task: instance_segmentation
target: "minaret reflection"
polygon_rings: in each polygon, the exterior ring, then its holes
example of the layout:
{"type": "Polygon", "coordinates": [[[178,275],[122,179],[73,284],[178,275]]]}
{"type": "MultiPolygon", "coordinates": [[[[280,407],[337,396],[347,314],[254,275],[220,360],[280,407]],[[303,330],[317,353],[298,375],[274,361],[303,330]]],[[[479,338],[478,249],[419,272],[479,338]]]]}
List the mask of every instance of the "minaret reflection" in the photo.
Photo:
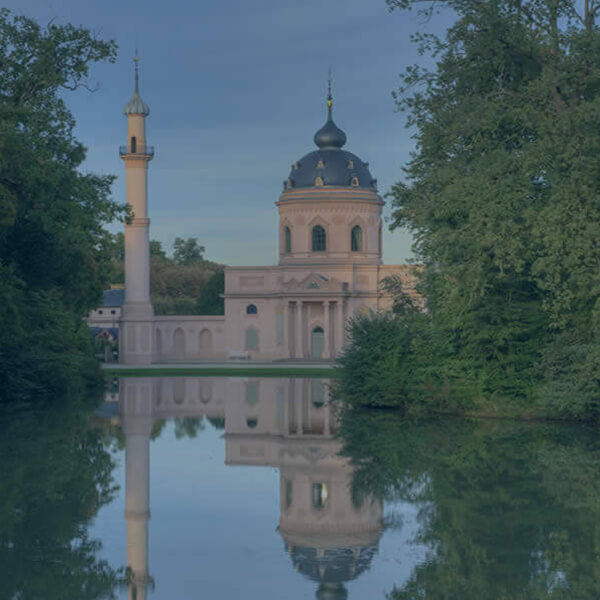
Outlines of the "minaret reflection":
{"type": "Polygon", "coordinates": [[[121,423],[125,438],[125,513],[127,536],[127,553],[126,560],[129,578],[129,600],[146,600],[149,580],[148,567],[148,522],[150,515],[149,488],[149,478],[150,462],[149,451],[153,420],[154,392],[155,379],[147,378],[120,379],[119,391],[121,423]]]}
{"type": "Polygon", "coordinates": [[[319,600],[347,599],[346,583],[369,568],[381,535],[382,501],[360,495],[352,486],[353,471],[348,459],[338,456],[342,443],[335,438],[336,418],[329,400],[330,380],[275,378],[253,379],[201,378],[139,378],[121,379],[119,387],[119,409],[126,441],[126,480],[127,564],[130,575],[129,600],[146,600],[150,580],[148,568],[149,474],[149,446],[154,418],[199,417],[225,418],[226,464],[276,467],[280,474],[280,508],[279,531],[295,569],[318,584],[316,595],[319,600]]]}

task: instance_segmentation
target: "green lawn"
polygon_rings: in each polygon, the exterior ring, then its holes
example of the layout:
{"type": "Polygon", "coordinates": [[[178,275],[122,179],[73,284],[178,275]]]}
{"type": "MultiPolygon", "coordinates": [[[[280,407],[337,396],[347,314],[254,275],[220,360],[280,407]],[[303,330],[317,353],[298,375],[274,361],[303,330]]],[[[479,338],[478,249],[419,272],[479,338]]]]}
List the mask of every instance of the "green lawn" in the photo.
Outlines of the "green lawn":
{"type": "Polygon", "coordinates": [[[251,377],[284,377],[307,378],[326,378],[339,377],[339,369],[333,367],[329,368],[276,368],[266,367],[254,368],[232,367],[198,368],[143,368],[125,368],[113,369],[109,367],[104,369],[104,373],[108,376],[119,377],[168,377],[191,376],[203,377],[210,376],[251,377]]]}

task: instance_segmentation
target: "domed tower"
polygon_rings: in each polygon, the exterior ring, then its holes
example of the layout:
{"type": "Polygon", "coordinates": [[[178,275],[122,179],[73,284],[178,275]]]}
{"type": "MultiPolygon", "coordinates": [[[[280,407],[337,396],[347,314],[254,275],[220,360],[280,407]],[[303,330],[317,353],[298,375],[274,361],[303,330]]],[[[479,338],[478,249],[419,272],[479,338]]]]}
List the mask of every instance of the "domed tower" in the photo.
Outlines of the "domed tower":
{"type": "Polygon", "coordinates": [[[284,189],[277,204],[279,212],[279,265],[334,263],[345,263],[382,264],[381,236],[381,213],[384,203],[377,191],[377,183],[370,173],[368,164],[352,153],[343,149],[346,142],[346,134],[334,123],[332,115],[333,103],[330,82],[327,99],[327,122],[313,135],[317,148],[293,163],[291,171],[284,184],[284,189]]]}

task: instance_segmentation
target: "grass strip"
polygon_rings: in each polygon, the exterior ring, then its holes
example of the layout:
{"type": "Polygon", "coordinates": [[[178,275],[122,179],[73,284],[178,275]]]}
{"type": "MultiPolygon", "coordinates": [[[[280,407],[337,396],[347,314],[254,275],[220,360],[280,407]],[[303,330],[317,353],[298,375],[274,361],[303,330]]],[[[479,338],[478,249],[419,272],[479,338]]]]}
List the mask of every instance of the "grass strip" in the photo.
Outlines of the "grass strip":
{"type": "Polygon", "coordinates": [[[115,377],[174,377],[191,376],[200,377],[217,376],[248,377],[252,378],[261,377],[283,377],[306,378],[336,378],[340,376],[338,369],[334,368],[248,368],[221,367],[209,368],[158,368],[135,368],[115,369],[107,368],[103,370],[105,375],[115,377]]]}

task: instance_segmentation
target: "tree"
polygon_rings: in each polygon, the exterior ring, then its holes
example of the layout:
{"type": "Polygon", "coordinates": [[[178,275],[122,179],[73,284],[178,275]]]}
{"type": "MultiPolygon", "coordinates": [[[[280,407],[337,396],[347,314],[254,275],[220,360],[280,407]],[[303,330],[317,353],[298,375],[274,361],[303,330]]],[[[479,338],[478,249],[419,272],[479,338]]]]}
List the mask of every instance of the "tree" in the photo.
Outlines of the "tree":
{"type": "Polygon", "coordinates": [[[178,265],[188,266],[196,262],[203,260],[203,255],[206,247],[199,245],[197,238],[188,238],[186,239],[177,237],[174,242],[174,248],[173,259],[178,265]]]}
{"type": "Polygon", "coordinates": [[[432,71],[414,65],[403,76],[404,85],[396,97],[400,107],[408,112],[408,125],[416,128],[416,150],[405,170],[405,180],[393,186],[393,228],[406,227],[413,231],[417,260],[425,265],[420,289],[427,297],[432,321],[453,351],[445,365],[449,385],[467,381],[473,395],[533,400],[542,385],[546,396],[552,389],[584,394],[583,405],[573,410],[563,401],[553,407],[562,414],[594,419],[600,412],[600,381],[589,382],[585,375],[600,369],[600,352],[594,352],[600,332],[600,244],[600,179],[600,34],[595,22],[600,5],[594,0],[581,5],[572,1],[452,0],[441,3],[422,3],[415,0],[387,0],[391,10],[424,7],[430,17],[442,3],[452,9],[457,18],[444,39],[423,33],[415,36],[422,52],[436,59],[432,71]],[[557,371],[561,361],[577,368],[557,371]],[[585,356],[585,366],[576,362],[585,356]]]}
{"type": "Polygon", "coordinates": [[[85,149],[74,137],[74,120],[63,98],[65,90],[89,88],[86,82],[90,63],[106,60],[115,62],[116,44],[96,39],[86,28],[50,23],[45,29],[26,17],[12,17],[7,9],[0,12],[0,57],[3,67],[0,73],[0,265],[0,386],[4,398],[68,385],[76,372],[93,364],[90,337],[82,319],[97,302],[110,274],[111,238],[104,228],[105,224],[124,214],[124,210],[109,199],[112,177],[81,173],[79,168],[85,158],[85,149]]]}

